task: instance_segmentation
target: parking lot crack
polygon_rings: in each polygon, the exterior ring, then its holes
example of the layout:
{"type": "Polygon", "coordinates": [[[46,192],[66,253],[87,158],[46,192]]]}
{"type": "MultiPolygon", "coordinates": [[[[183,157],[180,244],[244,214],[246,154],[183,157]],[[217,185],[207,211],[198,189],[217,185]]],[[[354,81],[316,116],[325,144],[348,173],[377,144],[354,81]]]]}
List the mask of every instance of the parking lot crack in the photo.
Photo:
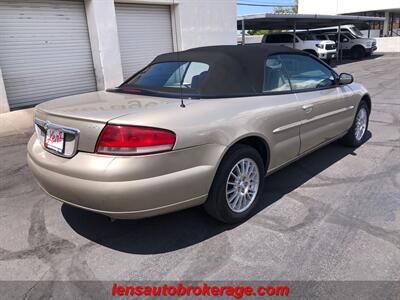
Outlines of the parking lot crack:
{"type": "Polygon", "coordinates": [[[390,243],[397,248],[400,249],[400,231],[386,229],[369,223],[361,219],[343,214],[338,212],[334,213],[327,218],[326,222],[334,224],[341,226],[352,228],[354,230],[360,230],[364,232],[373,237],[386,241],[390,243]]]}

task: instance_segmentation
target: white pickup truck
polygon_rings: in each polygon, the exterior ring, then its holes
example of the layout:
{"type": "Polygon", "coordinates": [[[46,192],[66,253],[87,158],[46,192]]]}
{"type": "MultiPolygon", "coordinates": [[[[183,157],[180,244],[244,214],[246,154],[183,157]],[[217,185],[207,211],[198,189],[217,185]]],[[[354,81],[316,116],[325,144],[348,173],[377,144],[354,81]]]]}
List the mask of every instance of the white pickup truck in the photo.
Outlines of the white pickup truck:
{"type": "MultiPolygon", "coordinates": [[[[377,50],[376,40],[372,38],[365,38],[356,36],[349,32],[341,32],[340,37],[340,49],[342,49],[344,55],[350,55],[354,59],[361,59],[372,54],[373,52],[377,50]]],[[[338,32],[327,32],[325,33],[312,34],[314,38],[318,39],[320,38],[329,39],[336,42],[338,41],[338,32]]]]}
{"type": "Polygon", "coordinates": [[[329,61],[336,57],[336,43],[328,39],[322,40],[317,40],[313,38],[309,35],[303,32],[296,33],[294,37],[292,32],[283,32],[279,33],[273,33],[264,35],[262,42],[268,44],[275,44],[293,47],[293,38],[295,38],[295,48],[310,53],[323,60],[329,61]]]}

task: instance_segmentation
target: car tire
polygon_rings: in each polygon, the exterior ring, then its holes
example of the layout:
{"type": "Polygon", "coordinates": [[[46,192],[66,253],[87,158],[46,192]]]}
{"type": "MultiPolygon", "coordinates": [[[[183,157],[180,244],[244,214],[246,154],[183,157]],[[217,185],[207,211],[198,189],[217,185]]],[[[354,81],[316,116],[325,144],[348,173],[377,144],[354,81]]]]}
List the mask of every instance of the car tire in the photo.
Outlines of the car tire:
{"type": "Polygon", "coordinates": [[[358,107],[352,126],[347,133],[341,140],[344,145],[352,147],[357,147],[364,143],[368,129],[369,119],[370,112],[367,104],[365,101],[361,101],[358,107]]]}
{"type": "Polygon", "coordinates": [[[230,224],[241,222],[247,219],[251,214],[253,209],[262,196],[264,183],[265,167],[261,156],[257,150],[247,145],[238,144],[233,146],[226,154],[220,164],[215,176],[206,202],[204,207],[208,214],[222,222],[230,224]]]}
{"type": "Polygon", "coordinates": [[[365,52],[364,48],[363,48],[360,46],[356,46],[351,49],[351,56],[354,60],[355,59],[359,60],[365,57],[365,52]]]}
{"type": "Polygon", "coordinates": [[[327,62],[326,62],[329,66],[334,67],[338,66],[337,65],[337,60],[335,59],[330,58],[332,59],[327,60],[327,62]]]}

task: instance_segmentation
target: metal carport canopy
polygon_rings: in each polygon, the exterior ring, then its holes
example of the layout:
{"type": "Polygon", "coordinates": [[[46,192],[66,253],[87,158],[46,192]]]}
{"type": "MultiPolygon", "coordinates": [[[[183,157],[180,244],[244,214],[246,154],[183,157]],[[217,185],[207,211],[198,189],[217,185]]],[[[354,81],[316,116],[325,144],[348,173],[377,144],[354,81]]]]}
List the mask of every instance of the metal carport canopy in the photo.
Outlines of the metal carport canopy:
{"type": "MultiPolygon", "coordinates": [[[[379,17],[358,16],[348,15],[329,15],[307,14],[279,14],[267,13],[265,14],[259,14],[240,16],[237,20],[237,29],[242,31],[242,44],[245,44],[245,30],[269,30],[278,29],[283,30],[288,29],[292,29],[295,34],[297,29],[310,29],[337,26],[346,25],[367,25],[369,28],[369,22],[376,21],[384,21],[385,18],[379,17]]],[[[338,30],[339,34],[337,45],[337,53],[338,61],[341,61],[342,53],[340,46],[340,30],[338,30]]],[[[293,48],[295,48],[295,35],[293,35],[293,48]]]]}
{"type": "Polygon", "coordinates": [[[295,29],[307,29],[327,27],[342,25],[366,25],[370,22],[375,21],[382,21],[386,18],[378,17],[344,15],[330,15],[308,14],[280,14],[267,13],[263,14],[259,14],[239,16],[237,20],[237,26],[238,30],[242,30],[242,25],[244,21],[244,29],[248,30],[277,29],[292,29],[295,23],[295,29]]]}

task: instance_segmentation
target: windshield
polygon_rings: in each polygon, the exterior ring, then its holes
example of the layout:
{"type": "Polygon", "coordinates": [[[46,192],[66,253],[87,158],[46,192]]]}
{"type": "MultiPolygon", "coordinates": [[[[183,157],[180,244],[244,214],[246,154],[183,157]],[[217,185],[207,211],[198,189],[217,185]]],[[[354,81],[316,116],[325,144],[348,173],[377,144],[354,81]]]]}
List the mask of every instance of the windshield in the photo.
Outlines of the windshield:
{"type": "Polygon", "coordinates": [[[345,32],[347,33],[341,33],[341,37],[343,34],[343,37],[350,39],[348,40],[355,39],[355,36],[349,32],[345,32]]]}
{"type": "Polygon", "coordinates": [[[201,84],[209,69],[209,65],[204,63],[197,62],[177,61],[172,61],[170,62],[165,62],[153,64],[149,66],[140,72],[133,76],[130,80],[123,84],[120,88],[135,88],[155,92],[165,92],[176,93],[182,91],[183,94],[194,94],[198,93],[201,84]]]}
{"type": "Polygon", "coordinates": [[[349,29],[351,32],[352,33],[356,36],[358,37],[362,37],[360,38],[364,37],[362,33],[357,27],[353,26],[352,26],[350,27],[349,28],[349,29]]]}

